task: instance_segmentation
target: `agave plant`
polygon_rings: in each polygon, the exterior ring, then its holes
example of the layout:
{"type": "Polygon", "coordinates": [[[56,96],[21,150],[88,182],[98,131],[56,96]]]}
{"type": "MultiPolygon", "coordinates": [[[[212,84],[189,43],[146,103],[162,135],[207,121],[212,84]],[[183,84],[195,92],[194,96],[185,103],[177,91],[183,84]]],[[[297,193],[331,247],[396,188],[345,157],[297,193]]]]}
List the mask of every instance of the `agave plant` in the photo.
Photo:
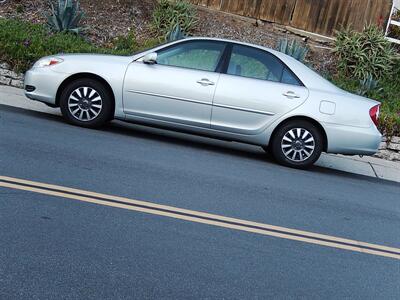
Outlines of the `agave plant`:
{"type": "Polygon", "coordinates": [[[289,40],[286,38],[282,39],[280,39],[278,43],[277,50],[290,56],[301,62],[304,62],[309,50],[308,47],[304,46],[300,43],[295,40],[289,40]]]}
{"type": "Polygon", "coordinates": [[[58,32],[72,32],[78,34],[82,29],[82,27],[79,27],[79,23],[84,16],[84,13],[80,9],[80,5],[79,0],[57,0],[56,3],[50,0],[51,10],[51,14],[46,17],[48,18],[47,22],[51,29],[58,32]]]}
{"type": "Polygon", "coordinates": [[[167,42],[170,42],[178,40],[185,39],[187,36],[185,32],[182,29],[180,25],[181,24],[175,24],[177,25],[173,26],[172,30],[168,32],[165,38],[167,42]]]}
{"type": "Polygon", "coordinates": [[[366,78],[362,80],[360,80],[360,86],[358,91],[356,92],[361,96],[368,96],[373,92],[377,93],[381,93],[383,90],[382,88],[378,88],[379,81],[378,81],[374,79],[372,74],[368,74],[366,78]]]}

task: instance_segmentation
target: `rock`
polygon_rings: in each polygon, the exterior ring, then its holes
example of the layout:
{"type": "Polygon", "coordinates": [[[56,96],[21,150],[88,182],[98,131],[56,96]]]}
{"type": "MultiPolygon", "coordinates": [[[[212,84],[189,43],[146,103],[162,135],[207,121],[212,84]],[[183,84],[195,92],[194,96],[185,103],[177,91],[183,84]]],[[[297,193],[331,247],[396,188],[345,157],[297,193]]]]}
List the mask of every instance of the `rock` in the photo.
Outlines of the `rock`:
{"type": "Polygon", "coordinates": [[[10,85],[14,87],[21,88],[25,87],[24,86],[24,84],[22,80],[11,80],[10,85]]]}
{"type": "Polygon", "coordinates": [[[387,143],[386,142],[382,142],[379,147],[379,150],[386,150],[387,148],[387,143]]]}
{"type": "Polygon", "coordinates": [[[20,73],[21,74],[16,73],[16,76],[11,78],[22,81],[24,80],[24,74],[20,73]]]}
{"type": "Polygon", "coordinates": [[[0,68],[0,76],[11,77],[9,78],[18,79],[22,79],[23,75],[22,74],[18,74],[15,72],[11,70],[0,68]]]}
{"type": "Polygon", "coordinates": [[[16,73],[16,72],[10,70],[9,72],[10,76],[8,76],[14,79],[20,79],[21,77],[21,75],[16,73]]]}
{"type": "Polygon", "coordinates": [[[381,150],[383,151],[379,151],[375,156],[379,158],[381,158],[386,160],[395,161],[400,161],[400,153],[397,153],[393,151],[387,150],[381,150]]]}
{"type": "Polygon", "coordinates": [[[0,76],[11,77],[10,74],[10,70],[2,68],[0,70],[0,76]]]}
{"type": "Polygon", "coordinates": [[[6,63],[0,63],[0,69],[11,69],[9,65],[6,63]]]}
{"type": "Polygon", "coordinates": [[[397,137],[395,136],[391,138],[391,142],[393,143],[400,144],[400,137],[397,137]]]}
{"type": "Polygon", "coordinates": [[[398,143],[394,143],[392,142],[387,145],[387,149],[396,151],[400,152],[400,144],[398,143]]]}
{"type": "Polygon", "coordinates": [[[6,77],[4,76],[0,76],[0,84],[5,85],[10,85],[11,81],[11,78],[6,77]]]}
{"type": "Polygon", "coordinates": [[[9,85],[20,88],[24,88],[23,87],[24,74],[14,72],[7,63],[0,63],[0,84],[7,85],[9,85]]]}
{"type": "Polygon", "coordinates": [[[392,153],[389,158],[389,160],[396,161],[400,161],[400,153],[392,153]]]}

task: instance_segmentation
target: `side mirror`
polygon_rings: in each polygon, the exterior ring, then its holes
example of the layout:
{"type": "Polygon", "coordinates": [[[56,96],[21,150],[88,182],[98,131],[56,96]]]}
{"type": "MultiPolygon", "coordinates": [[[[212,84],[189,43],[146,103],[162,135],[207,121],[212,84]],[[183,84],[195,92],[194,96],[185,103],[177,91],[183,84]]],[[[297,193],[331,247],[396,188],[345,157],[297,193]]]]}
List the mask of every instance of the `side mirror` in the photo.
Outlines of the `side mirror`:
{"type": "Polygon", "coordinates": [[[158,56],[156,52],[151,52],[153,53],[150,53],[144,56],[142,61],[144,62],[142,63],[149,64],[156,64],[157,62],[157,56],[158,56]]]}

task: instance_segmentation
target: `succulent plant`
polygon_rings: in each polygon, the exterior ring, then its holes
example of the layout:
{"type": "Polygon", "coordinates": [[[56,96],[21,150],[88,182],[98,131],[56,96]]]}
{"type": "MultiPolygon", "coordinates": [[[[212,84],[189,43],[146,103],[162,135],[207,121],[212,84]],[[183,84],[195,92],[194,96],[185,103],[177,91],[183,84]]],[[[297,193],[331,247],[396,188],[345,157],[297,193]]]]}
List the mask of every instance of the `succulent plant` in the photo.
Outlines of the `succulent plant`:
{"type": "Polygon", "coordinates": [[[370,73],[375,79],[380,79],[391,74],[396,58],[396,54],[392,45],[386,38],[383,30],[375,25],[367,25],[362,32],[357,32],[350,29],[343,29],[337,33],[334,51],[338,60],[338,68],[345,76],[360,79],[366,79],[370,73]]]}
{"type": "Polygon", "coordinates": [[[304,46],[300,43],[295,40],[289,40],[286,38],[282,39],[280,39],[278,43],[277,50],[290,56],[301,62],[304,62],[309,50],[308,47],[304,46]]]}
{"type": "Polygon", "coordinates": [[[193,5],[187,1],[183,0],[158,0],[152,16],[152,26],[159,36],[165,36],[168,32],[172,31],[177,24],[179,24],[183,31],[190,34],[197,24],[198,20],[197,12],[193,5]]]}
{"type": "Polygon", "coordinates": [[[370,95],[371,92],[375,92],[375,94],[380,93],[381,93],[383,89],[378,87],[379,82],[378,81],[374,79],[372,74],[368,74],[363,80],[360,80],[360,86],[358,91],[357,92],[358,95],[366,97],[370,95]]]}
{"type": "Polygon", "coordinates": [[[59,32],[72,32],[78,34],[82,29],[82,27],[79,27],[79,23],[84,16],[84,13],[80,9],[80,5],[79,0],[56,0],[56,4],[54,1],[50,1],[51,9],[51,13],[47,17],[47,23],[52,30],[59,32]]]}
{"type": "Polygon", "coordinates": [[[167,42],[170,42],[182,39],[185,39],[187,36],[179,24],[176,24],[172,29],[172,30],[168,32],[165,38],[167,42]]]}

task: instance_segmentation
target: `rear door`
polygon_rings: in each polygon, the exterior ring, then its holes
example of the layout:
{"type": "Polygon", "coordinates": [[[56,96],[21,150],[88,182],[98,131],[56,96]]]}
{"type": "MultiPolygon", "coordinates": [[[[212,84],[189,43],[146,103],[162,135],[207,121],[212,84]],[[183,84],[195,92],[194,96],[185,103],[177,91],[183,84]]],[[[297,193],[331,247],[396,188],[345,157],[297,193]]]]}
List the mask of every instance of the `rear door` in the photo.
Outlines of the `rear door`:
{"type": "Polygon", "coordinates": [[[124,90],[124,110],[127,116],[136,116],[183,124],[210,128],[213,96],[220,76],[219,68],[227,43],[207,40],[188,40],[162,49],[157,51],[157,64],[146,64],[141,61],[136,61],[130,64],[125,77],[124,90]]]}
{"type": "Polygon", "coordinates": [[[244,45],[233,44],[226,71],[220,78],[215,94],[212,116],[211,127],[214,129],[250,135],[259,133],[269,126],[273,121],[302,104],[308,97],[308,91],[288,67],[272,54],[264,50],[244,45]]]}

